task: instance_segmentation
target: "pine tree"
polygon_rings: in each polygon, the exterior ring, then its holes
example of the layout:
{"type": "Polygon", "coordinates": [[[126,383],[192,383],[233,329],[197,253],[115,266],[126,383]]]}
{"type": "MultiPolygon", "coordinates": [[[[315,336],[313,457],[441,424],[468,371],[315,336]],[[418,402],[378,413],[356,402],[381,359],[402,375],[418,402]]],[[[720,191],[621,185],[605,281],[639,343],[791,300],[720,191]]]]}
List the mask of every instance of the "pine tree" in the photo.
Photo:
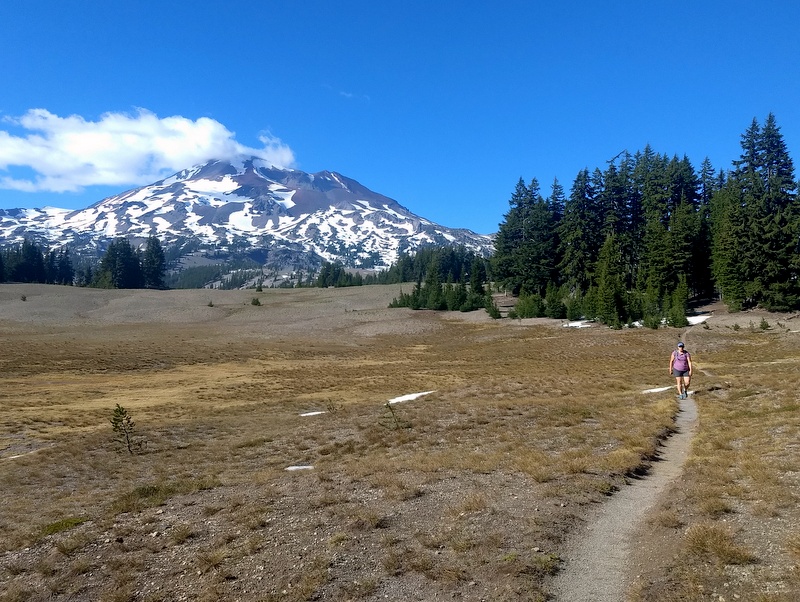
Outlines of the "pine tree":
{"type": "Polygon", "coordinates": [[[142,288],[144,282],[141,269],[140,258],[126,238],[119,238],[111,242],[102,260],[94,281],[95,286],[106,288],[142,288]]]}
{"type": "Polygon", "coordinates": [[[511,207],[495,238],[495,252],[493,258],[495,272],[501,284],[517,296],[521,292],[542,294],[553,276],[556,252],[555,224],[553,214],[547,201],[541,196],[537,180],[533,179],[529,187],[525,185],[521,178],[510,201],[511,207]]]}
{"type": "Polygon", "coordinates": [[[793,164],[773,114],[769,114],[759,139],[761,156],[760,173],[764,186],[764,195],[755,210],[755,226],[760,234],[759,240],[762,257],[762,274],[764,289],[759,302],[767,308],[777,310],[788,310],[800,306],[800,286],[796,264],[798,251],[798,236],[800,232],[800,206],[797,198],[793,164]]]}
{"type": "Polygon", "coordinates": [[[73,285],[75,277],[75,273],[68,248],[65,247],[60,250],[57,261],[57,283],[64,285],[73,285]]]}
{"type": "Polygon", "coordinates": [[[741,137],[742,153],[725,185],[712,199],[712,225],[714,274],[724,299],[733,307],[748,307],[759,304],[771,309],[786,310],[800,307],[800,273],[798,269],[798,237],[800,233],[800,216],[793,165],[774,117],[771,113],[761,129],[755,119],[741,137]]]}
{"type": "Polygon", "coordinates": [[[142,259],[142,274],[144,282],[144,286],[150,288],[164,288],[165,255],[159,239],[154,236],[150,236],[147,241],[146,247],[142,259]]]}
{"type": "Polygon", "coordinates": [[[700,175],[700,192],[698,209],[699,219],[699,230],[693,252],[692,268],[695,293],[701,298],[710,299],[714,292],[714,285],[712,269],[712,257],[711,253],[712,245],[711,222],[710,210],[712,197],[718,189],[719,183],[709,159],[705,158],[701,166],[700,175]]]}
{"type": "Polygon", "coordinates": [[[500,284],[510,290],[511,294],[518,294],[521,287],[521,281],[517,273],[519,248],[523,239],[523,219],[529,203],[530,193],[521,177],[509,202],[510,208],[504,217],[504,221],[499,226],[494,243],[495,249],[492,259],[495,274],[500,284]]]}
{"type": "Polygon", "coordinates": [[[618,242],[615,234],[611,231],[606,238],[600,253],[597,270],[597,319],[607,325],[617,328],[626,320],[627,314],[625,303],[625,296],[623,266],[624,259],[621,247],[618,242]]]}
{"type": "Polygon", "coordinates": [[[570,196],[565,203],[563,216],[558,226],[558,255],[561,259],[557,267],[562,280],[568,287],[572,295],[585,293],[591,282],[600,246],[598,242],[600,218],[594,190],[588,172],[585,168],[577,174],[571,190],[570,196]]]}
{"type": "Polygon", "coordinates": [[[22,244],[11,251],[7,257],[7,269],[9,273],[9,280],[15,282],[19,282],[42,283],[46,282],[46,274],[45,261],[42,249],[30,239],[25,238],[22,244]]]}

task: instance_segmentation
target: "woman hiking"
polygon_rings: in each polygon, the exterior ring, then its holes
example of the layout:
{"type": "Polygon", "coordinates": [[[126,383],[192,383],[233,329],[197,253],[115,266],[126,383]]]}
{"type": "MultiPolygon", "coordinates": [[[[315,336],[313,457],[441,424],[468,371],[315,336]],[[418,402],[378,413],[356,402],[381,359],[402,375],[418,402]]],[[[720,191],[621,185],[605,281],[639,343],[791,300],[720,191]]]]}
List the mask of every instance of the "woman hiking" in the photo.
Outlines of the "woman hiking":
{"type": "Polygon", "coordinates": [[[685,346],[683,342],[679,342],[676,350],[671,353],[669,365],[670,374],[674,375],[676,379],[676,387],[678,391],[678,399],[686,399],[688,395],[688,388],[691,380],[692,370],[692,361],[691,354],[685,350],[685,346]]]}

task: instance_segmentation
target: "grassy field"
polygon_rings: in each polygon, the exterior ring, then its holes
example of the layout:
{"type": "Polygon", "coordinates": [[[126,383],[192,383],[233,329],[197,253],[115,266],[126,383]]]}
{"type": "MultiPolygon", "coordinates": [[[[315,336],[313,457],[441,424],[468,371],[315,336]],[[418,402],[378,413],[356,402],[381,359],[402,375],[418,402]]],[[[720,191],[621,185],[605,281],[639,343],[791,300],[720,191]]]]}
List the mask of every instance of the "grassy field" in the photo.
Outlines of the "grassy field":
{"type": "MultiPolygon", "coordinates": [[[[445,314],[385,308],[401,287],[247,291],[105,291],[29,285],[0,285],[0,600],[172,601],[177,600],[547,600],[548,578],[558,569],[560,548],[587,510],[644,469],[673,425],[677,404],[672,391],[643,395],[645,389],[669,385],[667,358],[682,330],[568,329],[551,320],[493,321],[480,314],[445,314]],[[109,421],[117,403],[135,420],[136,454],[119,447],[109,421]],[[389,398],[431,391],[416,399],[387,406],[389,398]]],[[[639,579],[633,599],[654,600],[795,600],[800,592],[798,510],[798,373],[800,324],[779,315],[721,315],[687,333],[687,343],[705,372],[694,380],[701,427],[685,474],[655,515],[642,547],[659,545],[671,553],[639,579]]]]}

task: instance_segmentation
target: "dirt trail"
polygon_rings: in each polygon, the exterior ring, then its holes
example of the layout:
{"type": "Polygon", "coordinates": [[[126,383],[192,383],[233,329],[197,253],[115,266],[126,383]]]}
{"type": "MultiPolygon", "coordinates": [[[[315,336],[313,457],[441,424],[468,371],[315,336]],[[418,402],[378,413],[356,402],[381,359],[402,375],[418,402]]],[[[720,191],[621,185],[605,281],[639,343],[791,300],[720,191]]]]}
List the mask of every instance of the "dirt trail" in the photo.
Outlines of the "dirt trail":
{"type": "Polygon", "coordinates": [[[633,576],[628,574],[634,534],[646,516],[654,507],[669,484],[680,475],[688,454],[697,419],[697,407],[691,397],[681,402],[681,409],[676,421],[678,432],[665,441],[660,453],[658,461],[654,462],[650,473],[644,478],[623,489],[587,517],[586,524],[575,537],[564,556],[564,567],[553,582],[553,593],[559,602],[621,602],[633,576]]]}
{"type": "Polygon", "coordinates": [[[648,475],[621,490],[589,515],[584,526],[576,533],[563,556],[564,565],[554,580],[552,590],[557,602],[622,602],[635,576],[630,574],[635,551],[635,535],[670,484],[680,475],[688,455],[697,424],[697,406],[691,397],[680,402],[680,410],[676,420],[677,432],[666,440],[648,475]]]}

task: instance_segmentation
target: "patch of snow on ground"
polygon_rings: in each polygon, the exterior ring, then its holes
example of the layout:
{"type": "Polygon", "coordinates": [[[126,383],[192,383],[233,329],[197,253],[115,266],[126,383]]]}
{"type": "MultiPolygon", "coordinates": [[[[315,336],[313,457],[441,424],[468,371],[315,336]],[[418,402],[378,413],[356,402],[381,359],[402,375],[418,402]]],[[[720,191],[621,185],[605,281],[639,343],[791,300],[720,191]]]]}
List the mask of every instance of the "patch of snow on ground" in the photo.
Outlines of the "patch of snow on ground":
{"type": "Polygon", "coordinates": [[[578,321],[572,321],[565,324],[564,323],[564,327],[577,328],[586,328],[591,327],[590,321],[586,320],[580,320],[578,321]]]}
{"type": "Polygon", "coordinates": [[[691,325],[702,323],[709,319],[712,316],[709,314],[702,314],[704,315],[692,316],[688,317],[687,319],[691,325]]]}
{"type": "Polygon", "coordinates": [[[308,465],[293,465],[295,466],[290,466],[285,468],[286,471],[291,471],[310,470],[314,468],[315,467],[308,465]]]}
{"type": "Polygon", "coordinates": [[[390,399],[387,403],[392,404],[413,400],[418,398],[435,392],[436,391],[425,391],[427,392],[414,393],[401,396],[390,399]]]}
{"type": "Polygon", "coordinates": [[[324,414],[327,412],[323,411],[310,411],[312,412],[308,412],[300,414],[301,418],[302,417],[312,416],[324,414]]]}
{"type": "Polygon", "coordinates": [[[642,391],[642,393],[656,393],[666,391],[673,388],[672,386],[667,386],[665,387],[661,387],[649,389],[642,391]]]}

